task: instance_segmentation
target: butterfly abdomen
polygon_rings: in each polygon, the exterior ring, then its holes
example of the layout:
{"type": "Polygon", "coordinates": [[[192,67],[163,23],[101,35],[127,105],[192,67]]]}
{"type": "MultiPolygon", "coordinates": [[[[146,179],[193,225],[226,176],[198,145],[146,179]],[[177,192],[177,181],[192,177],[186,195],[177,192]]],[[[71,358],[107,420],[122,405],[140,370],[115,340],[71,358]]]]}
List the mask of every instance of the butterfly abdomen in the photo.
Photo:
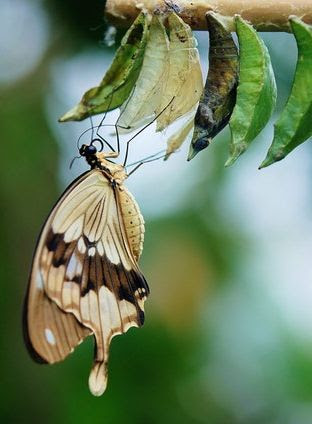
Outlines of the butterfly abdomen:
{"type": "Polygon", "coordinates": [[[137,261],[141,254],[143,249],[144,235],[145,228],[144,227],[144,220],[137,203],[131,193],[124,187],[122,188],[124,189],[119,191],[119,195],[121,211],[126,232],[130,247],[134,256],[137,261]]]}

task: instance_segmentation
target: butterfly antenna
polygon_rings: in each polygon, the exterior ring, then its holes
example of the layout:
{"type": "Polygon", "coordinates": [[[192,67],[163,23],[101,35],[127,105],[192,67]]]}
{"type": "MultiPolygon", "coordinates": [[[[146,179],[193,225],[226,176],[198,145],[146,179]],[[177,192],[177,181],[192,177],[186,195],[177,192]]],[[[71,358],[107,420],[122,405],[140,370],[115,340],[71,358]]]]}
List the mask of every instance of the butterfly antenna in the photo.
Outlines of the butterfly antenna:
{"type": "Polygon", "coordinates": [[[99,136],[99,131],[102,126],[104,126],[103,123],[105,121],[107,114],[110,109],[112,103],[114,92],[112,92],[107,109],[106,110],[104,113],[104,115],[100,122],[100,123],[97,127],[96,135],[99,136]]]}
{"type": "Polygon", "coordinates": [[[124,168],[125,167],[127,162],[129,150],[129,146],[130,142],[134,139],[148,127],[156,121],[161,115],[170,105],[173,101],[175,97],[173,97],[170,102],[166,105],[164,109],[155,116],[152,120],[152,121],[147,124],[141,129],[133,136],[127,141],[125,157],[123,164],[124,168]]]}
{"type": "Polygon", "coordinates": [[[75,160],[81,158],[81,154],[80,156],[77,156],[72,159],[69,166],[69,169],[71,169],[75,160]]]}
{"type": "Polygon", "coordinates": [[[93,128],[91,127],[88,128],[81,133],[77,140],[77,143],[76,143],[78,151],[80,148],[80,141],[83,136],[93,128]]]}
{"type": "MultiPolygon", "coordinates": [[[[123,116],[124,112],[126,109],[130,101],[131,100],[135,90],[136,86],[136,84],[135,84],[126,102],[125,103],[125,104],[122,108],[119,116],[117,120],[117,125],[119,120],[122,116],[123,116]]],[[[120,127],[122,128],[129,129],[129,127],[120,127]]]]}
{"type": "Polygon", "coordinates": [[[94,129],[93,120],[91,115],[89,115],[89,117],[91,125],[91,143],[94,137],[94,129]]]}
{"type": "Polygon", "coordinates": [[[135,90],[135,86],[134,86],[126,102],[124,107],[122,107],[120,114],[115,124],[115,128],[117,144],[117,149],[118,155],[120,152],[120,138],[118,128],[123,129],[129,129],[129,127],[125,127],[118,124],[119,121],[127,107],[132,97],[135,90]]]}
{"type": "MultiPolygon", "coordinates": [[[[81,139],[86,133],[99,127],[99,126],[93,126],[95,127],[90,127],[83,131],[80,135],[77,141],[77,148],[79,151],[80,145],[80,141],[81,139]]],[[[116,151],[114,149],[108,141],[104,139],[101,135],[97,134],[95,134],[99,137],[92,140],[94,141],[98,141],[105,144],[114,152],[116,151]]],[[[104,126],[115,127],[115,124],[103,124],[101,125],[102,127],[104,126]]]]}
{"type": "MultiPolygon", "coordinates": [[[[107,113],[110,109],[112,102],[114,93],[113,91],[108,105],[108,106],[100,123],[97,127],[96,135],[104,141],[110,148],[113,152],[116,152],[116,151],[99,133],[99,131],[102,126],[109,126],[104,124],[103,123],[106,118],[107,114],[107,113]]],[[[117,127],[117,123],[114,123],[116,124],[111,125],[115,127],[115,129],[117,140],[117,153],[119,154],[120,152],[120,142],[119,133],[117,127]]]]}
{"type": "MultiPolygon", "coordinates": [[[[101,138],[95,138],[91,141],[90,145],[92,145],[93,147],[94,143],[98,142],[99,143],[101,147],[99,151],[103,151],[104,147],[103,139],[101,138]]],[[[108,141],[107,144],[109,145],[108,141]]]]}

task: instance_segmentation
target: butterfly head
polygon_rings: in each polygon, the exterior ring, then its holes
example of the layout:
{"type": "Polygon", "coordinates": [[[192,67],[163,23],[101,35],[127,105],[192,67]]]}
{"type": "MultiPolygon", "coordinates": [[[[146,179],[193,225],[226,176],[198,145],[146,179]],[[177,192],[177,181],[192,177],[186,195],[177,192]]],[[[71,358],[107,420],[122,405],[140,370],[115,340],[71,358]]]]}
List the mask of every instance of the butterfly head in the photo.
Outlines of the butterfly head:
{"type": "Polygon", "coordinates": [[[84,144],[80,147],[79,151],[80,155],[86,157],[86,158],[89,157],[94,156],[97,152],[97,148],[93,145],[91,144],[89,145],[84,144]]]}
{"type": "Polygon", "coordinates": [[[86,160],[91,167],[92,168],[98,168],[102,170],[107,172],[112,178],[112,180],[116,181],[117,183],[121,184],[126,177],[126,173],[123,166],[119,164],[114,163],[109,160],[109,158],[114,158],[118,157],[118,152],[104,152],[98,151],[96,147],[92,143],[89,145],[83,144],[79,150],[80,155],[86,158],[86,160]]]}

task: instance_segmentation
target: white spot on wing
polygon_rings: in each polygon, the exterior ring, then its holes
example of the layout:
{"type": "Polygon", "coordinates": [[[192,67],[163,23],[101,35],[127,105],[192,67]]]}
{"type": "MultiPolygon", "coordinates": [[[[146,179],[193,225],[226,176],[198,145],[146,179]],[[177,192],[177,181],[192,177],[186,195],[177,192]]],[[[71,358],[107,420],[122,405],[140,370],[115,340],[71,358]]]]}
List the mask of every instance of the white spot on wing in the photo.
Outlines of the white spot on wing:
{"type": "Polygon", "coordinates": [[[89,256],[94,256],[96,252],[96,248],[94,246],[90,248],[89,248],[88,252],[89,256]]]}
{"type": "Polygon", "coordinates": [[[74,252],[73,254],[69,261],[66,272],[66,277],[67,275],[68,279],[73,279],[76,273],[77,263],[80,261],[78,261],[76,256],[74,252]]]}
{"type": "Polygon", "coordinates": [[[35,279],[36,283],[36,286],[37,288],[42,290],[43,288],[43,281],[40,271],[37,271],[35,279]]]}
{"type": "Polygon", "coordinates": [[[145,290],[144,288],[138,288],[134,293],[135,296],[139,306],[142,311],[144,311],[144,303],[146,299],[146,298],[145,294],[144,296],[145,290]]]}
{"type": "Polygon", "coordinates": [[[45,333],[45,337],[48,343],[55,346],[56,342],[53,332],[48,328],[47,327],[44,331],[45,333]]]}
{"type": "Polygon", "coordinates": [[[81,253],[84,254],[86,250],[86,246],[82,237],[80,237],[78,241],[78,248],[81,253]]]}

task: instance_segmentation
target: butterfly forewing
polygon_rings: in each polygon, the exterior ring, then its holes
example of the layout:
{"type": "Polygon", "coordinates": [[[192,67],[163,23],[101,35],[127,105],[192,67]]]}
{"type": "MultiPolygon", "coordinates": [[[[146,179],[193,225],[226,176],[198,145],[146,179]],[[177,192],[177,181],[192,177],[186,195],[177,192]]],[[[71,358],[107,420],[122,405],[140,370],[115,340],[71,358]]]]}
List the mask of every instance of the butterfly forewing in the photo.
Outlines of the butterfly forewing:
{"type": "MultiPolygon", "coordinates": [[[[125,188],[112,184],[103,171],[96,169],[84,174],[68,188],[53,210],[43,229],[34,259],[28,295],[25,327],[32,354],[43,361],[51,363],[65,358],[83,338],[90,334],[94,334],[96,345],[94,363],[89,380],[90,389],[94,395],[101,395],[107,386],[107,365],[110,341],[114,335],[124,333],[132,326],[141,326],[144,320],[144,301],[148,293],[148,286],[137,265],[138,243],[142,245],[142,239],[133,244],[137,231],[131,240],[132,228],[126,219],[125,213],[131,213],[137,206],[125,207],[124,201],[127,192],[125,188]]],[[[131,195],[128,196],[131,205],[131,195]]]]}

